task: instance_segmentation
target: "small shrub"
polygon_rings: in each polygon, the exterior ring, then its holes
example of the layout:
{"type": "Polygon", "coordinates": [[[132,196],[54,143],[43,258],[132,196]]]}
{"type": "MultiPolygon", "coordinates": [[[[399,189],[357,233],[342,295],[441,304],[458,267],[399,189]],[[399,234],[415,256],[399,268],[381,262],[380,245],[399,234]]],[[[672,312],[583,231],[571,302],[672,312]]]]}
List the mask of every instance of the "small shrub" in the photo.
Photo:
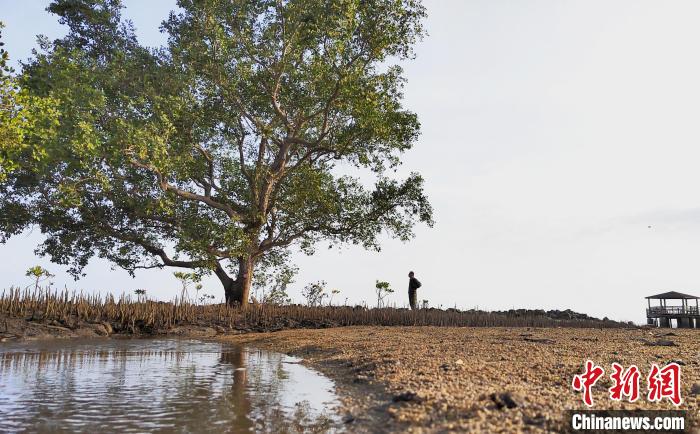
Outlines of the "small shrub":
{"type": "MultiPolygon", "coordinates": [[[[328,305],[332,305],[332,303],[334,296],[340,293],[341,291],[337,289],[332,289],[328,305]]],[[[346,299],[347,301],[347,298],[346,299]]]]}
{"type": "Polygon", "coordinates": [[[145,299],[146,289],[135,289],[134,292],[136,294],[137,298],[137,300],[141,302],[146,300],[145,299]]]}
{"type": "Polygon", "coordinates": [[[181,297],[183,300],[189,297],[188,290],[192,284],[195,284],[195,291],[196,289],[195,300],[198,295],[199,291],[202,289],[202,285],[200,284],[201,276],[195,273],[175,272],[172,274],[180,281],[182,286],[181,291],[181,297]]]}
{"type": "Polygon", "coordinates": [[[388,295],[394,292],[394,291],[390,286],[389,282],[376,280],[375,288],[377,295],[377,308],[382,308],[384,305],[384,298],[388,295]]]}
{"type": "Polygon", "coordinates": [[[282,283],[282,284],[274,287],[263,295],[262,301],[264,304],[277,305],[277,306],[289,304],[291,303],[291,299],[288,295],[286,288],[287,287],[286,283],[282,283]]]}
{"type": "Polygon", "coordinates": [[[204,305],[209,304],[209,302],[214,300],[216,296],[204,293],[200,298],[199,296],[199,302],[204,305]]]}
{"type": "Polygon", "coordinates": [[[306,298],[308,306],[321,306],[323,302],[324,298],[328,297],[325,286],[327,282],[322,280],[317,282],[308,284],[302,291],[302,295],[306,298]]]}

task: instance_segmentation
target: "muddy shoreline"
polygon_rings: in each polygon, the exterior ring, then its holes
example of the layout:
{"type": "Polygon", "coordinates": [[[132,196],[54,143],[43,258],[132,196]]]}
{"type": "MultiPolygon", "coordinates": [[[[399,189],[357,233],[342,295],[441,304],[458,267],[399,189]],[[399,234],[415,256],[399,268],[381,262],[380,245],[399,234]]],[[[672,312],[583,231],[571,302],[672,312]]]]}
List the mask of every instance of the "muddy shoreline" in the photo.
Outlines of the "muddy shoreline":
{"type": "Polygon", "coordinates": [[[50,321],[25,319],[0,315],[0,342],[18,342],[48,339],[92,338],[101,337],[130,338],[141,338],[169,336],[174,337],[210,338],[223,334],[230,334],[243,333],[240,331],[227,329],[219,326],[189,325],[177,326],[166,329],[149,330],[148,332],[134,332],[130,330],[118,330],[117,325],[107,321],[91,322],[73,320],[63,322],[54,320],[50,321]]]}
{"type": "MultiPolygon", "coordinates": [[[[605,368],[606,374],[594,388],[594,409],[608,410],[615,409],[687,410],[687,432],[699,432],[697,416],[700,404],[700,344],[695,330],[621,329],[395,327],[346,327],[321,330],[294,330],[220,337],[222,339],[275,350],[304,358],[304,363],[323,372],[338,384],[348,416],[362,422],[362,415],[370,415],[381,422],[382,432],[564,432],[568,429],[567,410],[586,409],[580,395],[571,389],[572,376],[581,373],[583,363],[589,358],[605,368]],[[667,401],[650,403],[643,397],[635,403],[611,401],[608,397],[610,365],[614,361],[628,367],[635,363],[646,376],[652,363],[663,365],[673,361],[682,366],[682,405],[677,408],[667,401]]],[[[643,376],[639,391],[644,395],[646,384],[643,376]]],[[[363,427],[358,425],[354,432],[363,432],[363,427]]]]}
{"type": "Polygon", "coordinates": [[[612,402],[606,397],[610,381],[607,377],[611,362],[639,366],[644,376],[653,362],[660,365],[674,361],[682,366],[682,394],[684,402],[679,409],[688,411],[691,432],[697,432],[700,403],[700,344],[696,330],[624,328],[438,327],[427,326],[411,327],[358,326],[314,329],[291,329],[272,332],[250,332],[199,325],[172,327],[166,330],[154,330],[147,334],[115,333],[107,323],[74,323],[72,327],[0,316],[0,342],[81,337],[145,337],[166,336],[235,342],[300,357],[303,364],[321,372],[333,380],[342,403],[341,413],[347,432],[560,432],[566,429],[565,410],[585,408],[579,395],[571,389],[571,378],[580,372],[587,358],[606,368],[606,375],[595,388],[595,409],[676,409],[669,402],[651,403],[642,398],[634,404],[612,402]]]}

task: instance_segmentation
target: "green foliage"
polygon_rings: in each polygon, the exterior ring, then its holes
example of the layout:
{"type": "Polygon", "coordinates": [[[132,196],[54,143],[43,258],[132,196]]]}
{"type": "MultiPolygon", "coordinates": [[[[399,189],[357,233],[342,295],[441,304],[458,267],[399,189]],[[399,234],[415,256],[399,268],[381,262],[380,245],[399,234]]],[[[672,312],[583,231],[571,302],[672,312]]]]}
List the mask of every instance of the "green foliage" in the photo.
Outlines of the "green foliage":
{"type": "MultiPolygon", "coordinates": [[[[188,290],[192,284],[194,284],[197,295],[202,288],[202,284],[200,284],[201,276],[196,273],[174,272],[173,274],[180,282],[182,286],[181,289],[181,299],[184,300],[188,297],[188,290]]],[[[197,298],[195,295],[195,300],[197,298]]]]}
{"type": "Polygon", "coordinates": [[[37,265],[37,266],[30,267],[25,273],[26,276],[36,278],[49,277],[53,277],[53,275],[47,270],[42,267],[37,265]]]}
{"type": "Polygon", "coordinates": [[[21,88],[18,77],[14,74],[14,70],[8,65],[9,53],[3,48],[2,31],[4,24],[0,21],[0,182],[6,181],[9,174],[19,168],[22,156],[30,163],[38,163],[45,155],[45,150],[38,143],[51,137],[55,132],[57,121],[56,101],[50,98],[42,98],[31,95],[27,89],[21,88]],[[33,135],[30,142],[26,140],[26,135],[33,135]]]}
{"type": "Polygon", "coordinates": [[[290,263],[288,251],[275,251],[260,258],[257,263],[258,272],[255,275],[252,283],[256,293],[262,293],[261,302],[268,298],[269,292],[286,287],[294,282],[294,278],[298,272],[298,267],[290,263]]]}
{"type": "Polygon", "coordinates": [[[80,275],[91,256],[101,256],[132,272],[137,269],[170,266],[193,269],[199,275],[215,271],[226,287],[233,271],[240,286],[239,303],[247,303],[250,274],[283,273],[291,246],[312,254],[317,242],[351,243],[378,250],[380,233],[408,240],[415,222],[434,223],[421,176],[414,172],[401,181],[388,175],[419,136],[418,116],[402,107],[403,70],[393,62],[411,57],[413,44],[423,36],[424,9],[418,0],[287,0],[183,0],[162,27],[169,35],[168,45],[155,50],[139,45],[130,22],[121,19],[119,0],[54,0],[49,8],[69,30],[68,36],[52,42],[42,40],[41,49],[19,75],[3,73],[0,121],[0,240],[36,225],[47,238],[36,250],[80,275]],[[373,188],[346,174],[359,168],[376,176],[373,188]]]}
{"type": "Polygon", "coordinates": [[[31,267],[25,272],[26,276],[34,279],[34,287],[37,291],[40,283],[54,277],[49,271],[38,265],[31,267]]]}
{"type": "Polygon", "coordinates": [[[384,298],[388,295],[394,292],[394,291],[390,286],[389,282],[376,280],[375,289],[377,296],[377,308],[380,308],[384,306],[384,298]]]}
{"type": "Polygon", "coordinates": [[[195,273],[178,272],[174,272],[173,275],[184,284],[189,286],[190,281],[191,282],[196,282],[200,280],[200,276],[199,276],[195,273]]]}
{"type": "Polygon", "coordinates": [[[326,281],[317,281],[319,282],[310,283],[306,285],[302,291],[302,295],[306,298],[308,306],[323,306],[323,300],[329,296],[326,292],[326,281]]]}
{"type": "Polygon", "coordinates": [[[282,284],[274,287],[272,289],[264,293],[264,295],[262,299],[262,303],[266,304],[277,305],[286,305],[291,303],[291,299],[288,294],[286,290],[287,286],[286,284],[282,284]]]}
{"type": "Polygon", "coordinates": [[[261,302],[267,304],[280,305],[291,304],[291,299],[287,292],[287,287],[294,282],[294,278],[298,271],[298,267],[288,264],[286,255],[282,255],[270,254],[261,259],[261,271],[256,274],[254,284],[257,290],[262,290],[261,302]]]}

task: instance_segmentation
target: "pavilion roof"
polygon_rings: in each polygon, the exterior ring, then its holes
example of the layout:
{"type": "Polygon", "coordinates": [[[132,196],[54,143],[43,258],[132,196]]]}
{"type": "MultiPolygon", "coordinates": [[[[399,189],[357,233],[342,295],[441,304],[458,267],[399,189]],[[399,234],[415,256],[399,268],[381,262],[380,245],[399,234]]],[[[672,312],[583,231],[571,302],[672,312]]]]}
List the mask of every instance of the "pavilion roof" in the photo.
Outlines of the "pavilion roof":
{"type": "Polygon", "coordinates": [[[671,291],[658,294],[645,297],[647,299],[699,299],[699,297],[692,295],[682,293],[675,291],[671,291]]]}

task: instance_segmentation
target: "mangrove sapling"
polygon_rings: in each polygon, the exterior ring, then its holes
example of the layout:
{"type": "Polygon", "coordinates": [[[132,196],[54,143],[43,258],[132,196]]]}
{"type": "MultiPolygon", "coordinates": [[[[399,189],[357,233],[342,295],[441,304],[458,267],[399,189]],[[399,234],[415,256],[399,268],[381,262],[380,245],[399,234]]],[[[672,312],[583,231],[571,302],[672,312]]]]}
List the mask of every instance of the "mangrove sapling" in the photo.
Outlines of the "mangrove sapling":
{"type": "Polygon", "coordinates": [[[145,297],[146,291],[145,289],[135,289],[134,292],[135,293],[137,297],[137,301],[142,302],[144,302],[146,299],[146,295],[145,297]]]}
{"type": "Polygon", "coordinates": [[[200,290],[204,287],[203,286],[201,283],[197,283],[195,286],[195,292],[196,290],[195,299],[196,300],[200,299],[199,294],[200,290]]]}
{"type": "MultiPolygon", "coordinates": [[[[38,291],[40,283],[45,281],[55,276],[41,266],[37,265],[29,268],[26,272],[25,275],[34,279],[34,290],[38,291]]],[[[28,285],[27,288],[31,287],[33,285],[28,285]]]]}
{"type": "Polygon", "coordinates": [[[302,291],[302,295],[306,298],[308,306],[322,306],[324,298],[328,297],[325,286],[327,282],[322,280],[306,285],[302,291]]]}
{"type": "Polygon", "coordinates": [[[199,299],[200,304],[205,305],[209,304],[209,303],[215,299],[215,296],[213,295],[208,294],[204,293],[199,299]]]}
{"type": "Polygon", "coordinates": [[[189,288],[191,284],[195,284],[196,295],[195,296],[195,301],[198,293],[202,288],[202,284],[198,282],[200,282],[201,276],[195,273],[175,272],[173,274],[181,283],[181,300],[189,300],[188,288],[189,288]]]}
{"type": "Polygon", "coordinates": [[[390,286],[389,282],[376,280],[375,288],[377,295],[377,308],[380,308],[384,306],[384,298],[388,295],[394,292],[394,290],[390,286]]]}
{"type": "Polygon", "coordinates": [[[332,305],[333,297],[341,292],[337,289],[332,289],[331,292],[330,298],[328,304],[328,306],[330,306],[332,305]]]}
{"type": "Polygon", "coordinates": [[[275,305],[279,306],[291,303],[291,299],[286,291],[287,285],[284,281],[283,283],[274,287],[268,292],[264,296],[262,300],[263,304],[275,305]]]}

